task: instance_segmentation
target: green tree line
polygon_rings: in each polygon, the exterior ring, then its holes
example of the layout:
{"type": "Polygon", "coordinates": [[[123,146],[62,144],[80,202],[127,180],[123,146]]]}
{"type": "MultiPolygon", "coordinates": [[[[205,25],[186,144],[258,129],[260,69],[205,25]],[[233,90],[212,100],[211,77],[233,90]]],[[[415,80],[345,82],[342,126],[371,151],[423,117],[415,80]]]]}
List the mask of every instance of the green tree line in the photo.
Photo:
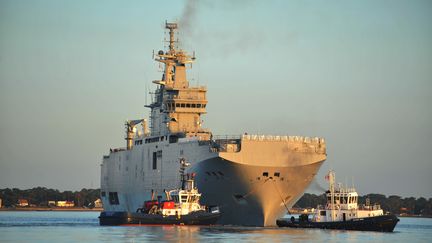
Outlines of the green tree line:
{"type": "MultiPolygon", "coordinates": [[[[396,195],[392,195],[388,197],[384,195],[380,194],[368,194],[363,196],[359,196],[359,204],[365,204],[368,197],[371,204],[380,204],[382,209],[387,212],[390,212],[396,214],[420,215],[423,216],[432,216],[432,198],[426,199],[422,197],[418,198],[411,197],[403,198],[396,195]]],[[[326,205],[326,199],[325,194],[317,195],[306,193],[295,203],[294,207],[303,208],[316,208],[317,205],[326,205]]]]}
{"type": "Polygon", "coordinates": [[[2,200],[2,207],[13,207],[18,203],[18,199],[24,199],[28,200],[28,203],[36,206],[43,207],[48,206],[48,201],[73,201],[76,207],[90,207],[94,206],[94,201],[100,198],[100,189],[83,189],[80,191],[65,191],[61,192],[55,189],[50,189],[43,187],[34,187],[36,188],[21,190],[22,189],[12,188],[0,189],[0,197],[2,200]]]}

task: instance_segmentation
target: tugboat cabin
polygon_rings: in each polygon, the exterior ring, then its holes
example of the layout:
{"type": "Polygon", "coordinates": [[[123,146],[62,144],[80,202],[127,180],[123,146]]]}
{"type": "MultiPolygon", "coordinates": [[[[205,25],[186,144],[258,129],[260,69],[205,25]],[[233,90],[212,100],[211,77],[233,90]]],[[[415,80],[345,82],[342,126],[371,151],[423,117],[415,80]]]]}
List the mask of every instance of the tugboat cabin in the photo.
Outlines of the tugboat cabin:
{"type": "Polygon", "coordinates": [[[320,205],[318,206],[317,211],[314,215],[313,221],[318,222],[325,222],[346,221],[359,218],[378,216],[384,215],[383,211],[380,207],[380,205],[375,205],[371,206],[367,198],[366,205],[358,205],[358,194],[354,188],[343,188],[340,183],[336,189],[334,181],[335,177],[332,171],[328,176],[330,186],[330,190],[326,191],[327,204],[324,207],[320,205]]]}

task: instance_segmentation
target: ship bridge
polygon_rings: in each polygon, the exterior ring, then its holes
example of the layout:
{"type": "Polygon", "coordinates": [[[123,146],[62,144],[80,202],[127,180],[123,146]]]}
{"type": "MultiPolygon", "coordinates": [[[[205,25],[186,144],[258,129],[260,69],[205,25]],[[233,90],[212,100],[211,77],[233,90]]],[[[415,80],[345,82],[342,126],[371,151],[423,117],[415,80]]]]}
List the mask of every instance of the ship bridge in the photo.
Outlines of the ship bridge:
{"type": "Polygon", "coordinates": [[[176,48],[175,32],[178,27],[176,23],[166,23],[165,27],[169,30],[169,49],[166,51],[160,50],[156,55],[155,61],[161,62],[164,66],[162,78],[153,82],[159,86],[154,95],[153,102],[148,106],[151,110],[150,122],[151,135],[159,136],[161,135],[181,133],[188,137],[198,137],[199,140],[209,140],[211,135],[209,131],[201,127],[202,124],[201,115],[206,113],[206,107],[208,102],[206,96],[207,88],[203,86],[190,86],[186,75],[186,71],[188,64],[192,64],[196,58],[187,54],[187,52],[176,48]]]}

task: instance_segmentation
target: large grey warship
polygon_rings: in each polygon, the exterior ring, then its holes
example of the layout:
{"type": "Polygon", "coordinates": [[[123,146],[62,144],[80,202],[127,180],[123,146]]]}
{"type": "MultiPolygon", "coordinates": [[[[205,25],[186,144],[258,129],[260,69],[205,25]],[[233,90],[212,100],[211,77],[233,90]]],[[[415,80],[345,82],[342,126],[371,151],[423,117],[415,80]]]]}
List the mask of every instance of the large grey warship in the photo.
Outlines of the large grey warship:
{"type": "Polygon", "coordinates": [[[201,115],[206,113],[206,87],[189,85],[186,75],[186,69],[196,58],[176,47],[175,31],[178,27],[176,23],[166,23],[165,27],[169,30],[168,50],[157,52],[154,59],[164,65],[162,79],[153,81],[157,86],[152,102],[148,107],[151,111],[148,124],[146,119],[129,120],[125,122],[126,132],[126,148],[110,149],[110,153],[104,156],[101,168],[101,196],[105,212],[133,212],[142,207],[143,202],[154,196],[163,197],[166,189],[179,187],[179,160],[185,159],[191,163],[187,173],[196,173],[196,185],[202,193],[202,204],[219,206],[221,213],[219,224],[262,226],[272,226],[276,224],[276,219],[282,216],[301,196],[313,179],[326,157],[325,139],[294,136],[251,135],[247,134],[236,136],[215,136],[208,130],[201,127],[201,115]]]}

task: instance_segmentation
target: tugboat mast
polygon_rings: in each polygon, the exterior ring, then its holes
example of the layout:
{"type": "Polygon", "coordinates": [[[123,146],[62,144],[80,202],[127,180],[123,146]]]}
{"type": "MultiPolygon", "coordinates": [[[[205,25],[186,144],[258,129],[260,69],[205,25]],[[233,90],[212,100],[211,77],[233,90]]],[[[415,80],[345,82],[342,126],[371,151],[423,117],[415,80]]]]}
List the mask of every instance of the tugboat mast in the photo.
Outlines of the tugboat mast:
{"type": "Polygon", "coordinates": [[[335,196],[334,198],[335,190],[335,175],[334,171],[329,171],[328,175],[329,183],[329,187],[331,200],[330,202],[331,214],[331,218],[333,222],[335,219],[335,196]]]}

